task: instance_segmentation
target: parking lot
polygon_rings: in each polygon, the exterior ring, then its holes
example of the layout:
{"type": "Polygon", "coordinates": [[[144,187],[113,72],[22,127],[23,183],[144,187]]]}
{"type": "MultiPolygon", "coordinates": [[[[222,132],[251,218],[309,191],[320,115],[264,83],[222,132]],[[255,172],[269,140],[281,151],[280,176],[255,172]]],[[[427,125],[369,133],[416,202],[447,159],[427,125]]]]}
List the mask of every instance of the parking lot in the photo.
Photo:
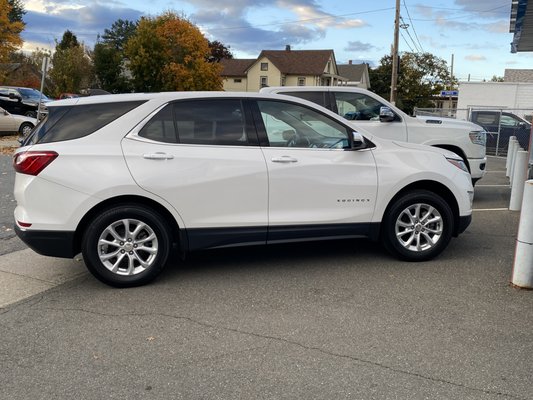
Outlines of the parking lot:
{"type": "MultiPolygon", "coordinates": [[[[86,273],[81,260],[64,260],[41,257],[26,249],[7,230],[9,206],[2,206],[3,225],[0,255],[1,302],[0,317],[0,384],[3,399],[75,398],[80,399],[124,398],[191,399],[282,399],[533,399],[533,293],[509,286],[519,214],[507,210],[510,192],[505,172],[505,159],[490,156],[487,176],[476,185],[473,222],[464,234],[453,240],[447,250],[434,261],[421,263],[398,262],[377,245],[363,239],[208,251],[192,254],[187,260],[170,265],[152,285],[119,291],[102,284],[86,273]]],[[[1,198],[11,203],[9,177],[2,176],[1,198]]]]}

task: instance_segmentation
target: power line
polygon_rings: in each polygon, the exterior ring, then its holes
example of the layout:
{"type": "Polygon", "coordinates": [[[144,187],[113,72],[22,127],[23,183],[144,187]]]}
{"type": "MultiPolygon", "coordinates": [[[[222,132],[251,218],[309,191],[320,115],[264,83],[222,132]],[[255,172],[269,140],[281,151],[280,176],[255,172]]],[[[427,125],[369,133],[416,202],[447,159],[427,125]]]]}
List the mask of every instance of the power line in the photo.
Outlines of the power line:
{"type": "MultiPolygon", "coordinates": [[[[409,43],[406,39],[401,30],[400,33],[400,34],[406,45],[408,46],[411,51],[411,52],[415,52],[409,43]]],[[[415,51],[418,52],[418,51],[419,50],[415,51]]]]}
{"type": "MultiPolygon", "coordinates": [[[[460,10],[468,13],[466,14],[461,16],[448,18],[442,18],[420,19],[412,19],[415,21],[435,21],[439,20],[444,21],[454,20],[467,18],[471,17],[471,13],[489,12],[506,7],[508,5],[504,5],[487,10],[460,10]]],[[[432,7],[427,7],[430,8],[434,8],[432,7]]],[[[505,14],[508,14],[507,11],[505,14]]],[[[458,9],[454,9],[452,10],[456,10],[458,9]]],[[[503,12],[501,13],[504,14],[503,12]]]]}
{"type": "Polygon", "coordinates": [[[421,52],[423,53],[424,51],[417,34],[413,23],[408,9],[406,4],[405,0],[403,0],[404,7],[406,11],[410,22],[410,26],[412,27],[414,34],[419,45],[421,52]]]}
{"type": "Polygon", "coordinates": [[[405,23],[402,17],[400,16],[401,23],[400,28],[403,28],[406,32],[414,46],[414,47],[416,50],[416,52],[421,52],[418,47],[416,43],[410,33],[408,29],[409,29],[409,25],[405,23]]]}

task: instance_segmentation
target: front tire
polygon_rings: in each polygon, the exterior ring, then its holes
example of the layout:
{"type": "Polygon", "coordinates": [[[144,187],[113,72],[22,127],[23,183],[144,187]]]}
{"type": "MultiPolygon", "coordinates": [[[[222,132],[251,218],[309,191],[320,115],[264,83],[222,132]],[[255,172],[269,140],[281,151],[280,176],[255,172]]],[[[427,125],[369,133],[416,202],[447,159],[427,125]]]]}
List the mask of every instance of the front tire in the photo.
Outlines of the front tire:
{"type": "Polygon", "coordinates": [[[144,285],[155,279],[163,269],[167,261],[171,243],[169,229],[163,218],[156,211],[136,205],[123,205],[111,208],[99,214],[87,228],[82,238],[82,253],[88,269],[97,279],[111,286],[118,287],[130,287],[144,285]]]}
{"type": "Polygon", "coordinates": [[[443,198],[432,192],[424,190],[417,190],[407,193],[398,199],[390,206],[384,219],[381,238],[386,249],[393,255],[400,259],[408,261],[424,261],[432,259],[442,252],[450,242],[454,228],[454,220],[452,210],[443,198]]]}
{"type": "Polygon", "coordinates": [[[18,133],[23,138],[25,138],[30,134],[34,127],[34,125],[29,122],[25,122],[20,125],[18,133]]]}

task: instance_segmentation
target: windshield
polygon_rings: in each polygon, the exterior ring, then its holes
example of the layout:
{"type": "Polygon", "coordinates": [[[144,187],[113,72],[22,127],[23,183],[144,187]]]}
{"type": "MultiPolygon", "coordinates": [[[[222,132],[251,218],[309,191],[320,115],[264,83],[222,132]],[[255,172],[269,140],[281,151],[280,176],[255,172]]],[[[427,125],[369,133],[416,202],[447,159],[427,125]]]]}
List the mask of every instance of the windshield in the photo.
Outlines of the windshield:
{"type": "MultiPolygon", "coordinates": [[[[19,88],[18,90],[23,98],[24,99],[26,100],[39,101],[41,94],[41,92],[35,89],[25,88],[19,88]]],[[[45,101],[50,100],[46,95],[42,94],[42,100],[45,101]]]]}

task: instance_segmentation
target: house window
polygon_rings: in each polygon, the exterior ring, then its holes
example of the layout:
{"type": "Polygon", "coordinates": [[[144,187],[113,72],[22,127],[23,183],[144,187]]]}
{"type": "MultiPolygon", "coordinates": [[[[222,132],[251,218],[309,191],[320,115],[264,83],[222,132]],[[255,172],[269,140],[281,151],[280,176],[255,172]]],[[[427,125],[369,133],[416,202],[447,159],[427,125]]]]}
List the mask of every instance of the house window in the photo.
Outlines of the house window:
{"type": "Polygon", "coordinates": [[[268,86],[268,77],[266,76],[261,76],[260,79],[260,87],[263,88],[268,86]]]}
{"type": "Polygon", "coordinates": [[[283,76],[281,78],[281,86],[285,86],[286,84],[286,78],[287,77],[283,76]]]}
{"type": "Polygon", "coordinates": [[[234,83],[241,83],[242,81],[242,79],[238,78],[239,79],[234,79],[234,83]]]}
{"type": "Polygon", "coordinates": [[[306,84],[306,78],[304,77],[299,77],[298,80],[298,86],[305,86],[306,84]]]}
{"type": "Polygon", "coordinates": [[[261,63],[261,67],[260,65],[261,71],[268,71],[268,63],[261,63]]]}

